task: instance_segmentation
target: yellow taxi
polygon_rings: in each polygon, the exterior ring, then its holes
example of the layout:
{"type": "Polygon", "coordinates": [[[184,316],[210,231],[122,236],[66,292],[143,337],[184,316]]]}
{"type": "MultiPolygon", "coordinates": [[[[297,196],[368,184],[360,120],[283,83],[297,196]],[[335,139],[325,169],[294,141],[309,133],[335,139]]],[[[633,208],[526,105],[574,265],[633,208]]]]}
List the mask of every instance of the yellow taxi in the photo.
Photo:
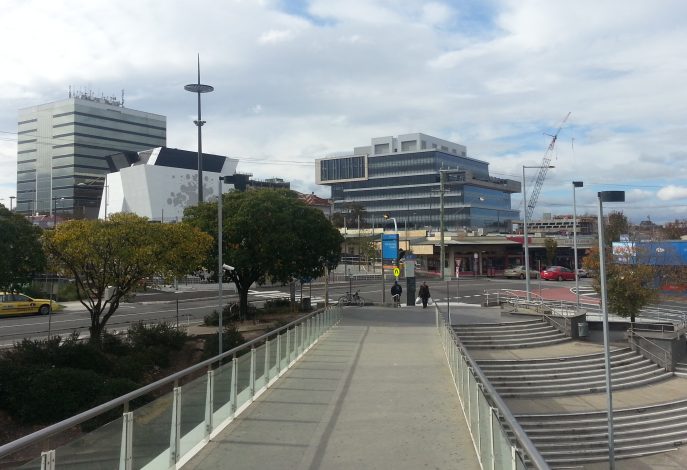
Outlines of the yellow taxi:
{"type": "Polygon", "coordinates": [[[62,308],[54,301],[47,299],[40,299],[32,298],[26,295],[18,293],[14,293],[0,292],[0,316],[36,314],[47,315],[50,311],[55,312],[62,308]]]}

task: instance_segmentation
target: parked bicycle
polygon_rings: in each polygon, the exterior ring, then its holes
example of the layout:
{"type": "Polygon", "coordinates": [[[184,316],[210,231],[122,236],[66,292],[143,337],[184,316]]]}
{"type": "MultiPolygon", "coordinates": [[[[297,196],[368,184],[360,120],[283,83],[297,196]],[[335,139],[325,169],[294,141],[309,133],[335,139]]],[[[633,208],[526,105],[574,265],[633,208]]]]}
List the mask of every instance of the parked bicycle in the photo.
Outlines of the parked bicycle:
{"type": "Polygon", "coordinates": [[[401,298],[400,294],[396,294],[394,295],[393,296],[393,303],[395,308],[399,308],[401,307],[400,296],[401,298]]]}
{"type": "Polygon", "coordinates": [[[359,295],[359,291],[354,292],[356,293],[347,292],[337,300],[340,305],[348,305],[361,306],[365,305],[365,300],[359,295]]]}

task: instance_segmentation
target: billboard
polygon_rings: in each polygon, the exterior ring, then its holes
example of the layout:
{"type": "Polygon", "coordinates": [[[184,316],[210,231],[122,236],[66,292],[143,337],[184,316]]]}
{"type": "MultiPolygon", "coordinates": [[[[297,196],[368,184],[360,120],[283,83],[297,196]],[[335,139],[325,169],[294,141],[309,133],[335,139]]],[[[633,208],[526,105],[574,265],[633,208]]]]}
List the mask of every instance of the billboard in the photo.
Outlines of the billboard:
{"type": "Polygon", "coordinates": [[[385,260],[396,260],[398,256],[399,246],[399,234],[382,234],[382,258],[385,260]]]}

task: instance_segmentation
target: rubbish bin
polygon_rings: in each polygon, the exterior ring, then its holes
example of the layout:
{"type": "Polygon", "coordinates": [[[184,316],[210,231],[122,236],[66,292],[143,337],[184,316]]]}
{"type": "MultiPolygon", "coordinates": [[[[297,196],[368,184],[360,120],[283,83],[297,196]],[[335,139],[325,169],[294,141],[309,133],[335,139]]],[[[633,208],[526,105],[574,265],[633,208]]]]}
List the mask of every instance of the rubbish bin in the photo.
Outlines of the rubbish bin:
{"type": "Polygon", "coordinates": [[[301,300],[301,306],[302,310],[307,311],[311,310],[311,298],[309,297],[303,297],[301,300]]]}
{"type": "Polygon", "coordinates": [[[587,337],[589,332],[588,323],[585,321],[583,321],[578,323],[578,337],[583,338],[587,337]]]}

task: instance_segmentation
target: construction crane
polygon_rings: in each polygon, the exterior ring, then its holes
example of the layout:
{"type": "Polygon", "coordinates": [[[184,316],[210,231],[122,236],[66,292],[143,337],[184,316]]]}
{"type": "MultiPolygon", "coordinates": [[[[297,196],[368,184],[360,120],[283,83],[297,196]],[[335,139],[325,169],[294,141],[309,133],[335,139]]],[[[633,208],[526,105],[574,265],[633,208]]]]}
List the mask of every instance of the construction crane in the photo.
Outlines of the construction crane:
{"type": "Polygon", "coordinates": [[[526,211],[527,219],[531,220],[531,218],[547,173],[550,166],[551,159],[558,135],[571,113],[570,111],[561,122],[555,134],[550,136],[552,139],[546,151],[538,173],[530,196],[527,200],[527,204],[526,211]]]}

